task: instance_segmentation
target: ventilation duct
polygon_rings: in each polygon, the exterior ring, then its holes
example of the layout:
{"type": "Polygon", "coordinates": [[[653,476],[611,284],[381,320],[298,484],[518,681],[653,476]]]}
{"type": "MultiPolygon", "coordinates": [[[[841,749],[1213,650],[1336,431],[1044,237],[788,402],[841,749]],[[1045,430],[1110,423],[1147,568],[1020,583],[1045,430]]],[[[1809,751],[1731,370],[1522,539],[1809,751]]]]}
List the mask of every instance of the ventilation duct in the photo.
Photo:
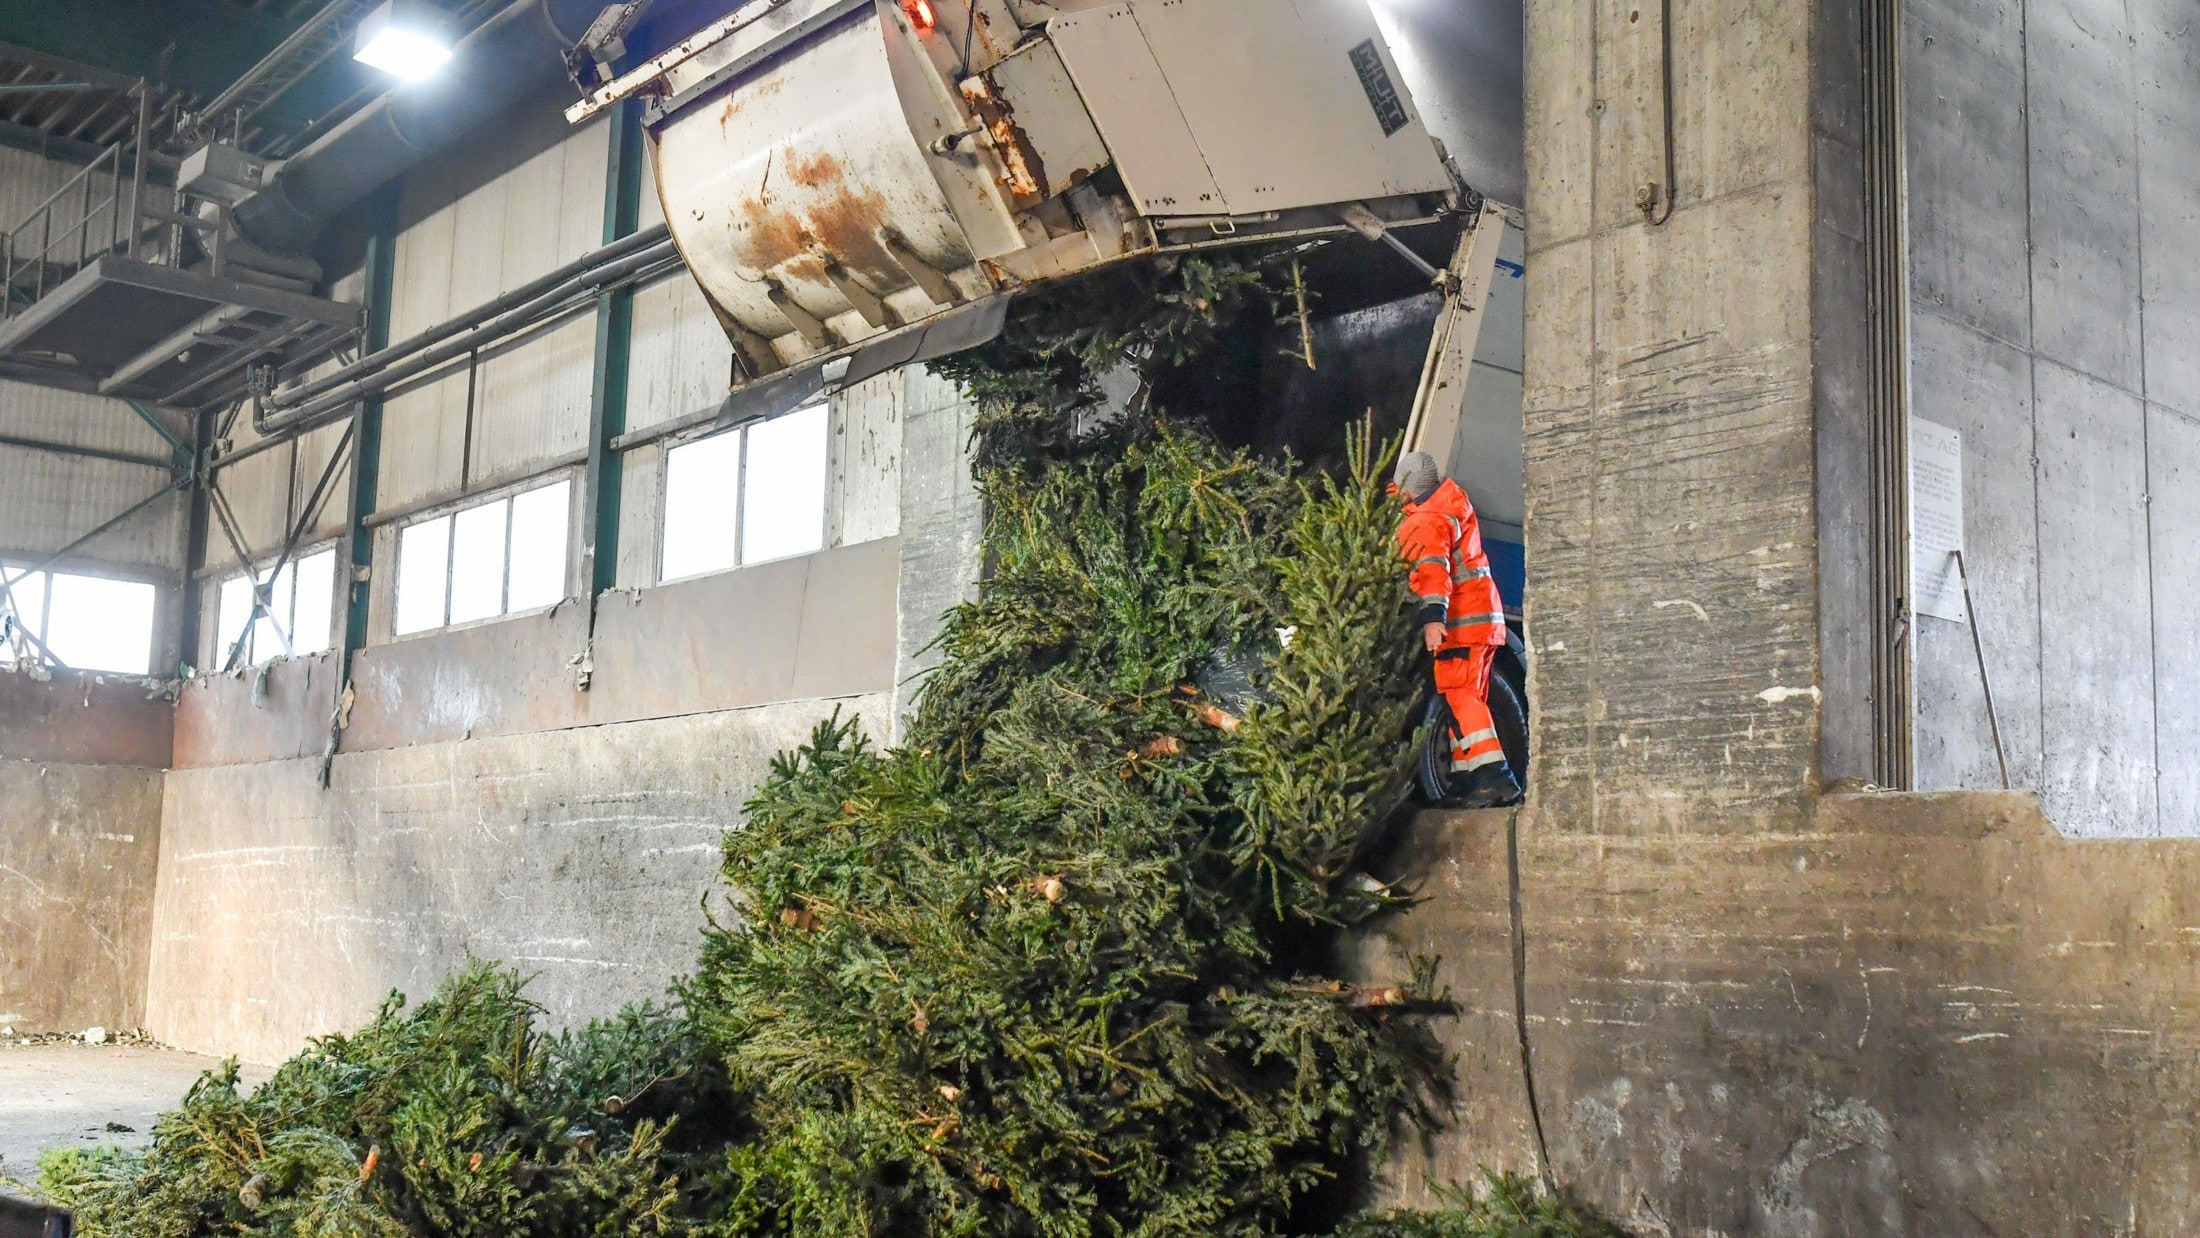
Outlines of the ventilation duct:
{"type": "Polygon", "coordinates": [[[453,59],[434,77],[392,89],[281,166],[268,187],[237,206],[233,216],[238,232],[257,245],[280,252],[296,252],[311,244],[322,223],[510,106],[564,79],[563,53],[583,33],[602,6],[601,0],[515,0],[458,43],[453,59]]]}

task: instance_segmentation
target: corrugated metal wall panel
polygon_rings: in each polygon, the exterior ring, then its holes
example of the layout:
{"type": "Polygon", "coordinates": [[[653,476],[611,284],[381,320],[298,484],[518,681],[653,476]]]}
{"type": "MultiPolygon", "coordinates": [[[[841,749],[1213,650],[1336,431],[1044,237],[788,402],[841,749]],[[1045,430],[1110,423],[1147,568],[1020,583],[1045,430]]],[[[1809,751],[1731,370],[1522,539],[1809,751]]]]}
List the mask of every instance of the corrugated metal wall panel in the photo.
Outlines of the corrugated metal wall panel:
{"type": "MultiPolygon", "coordinates": [[[[12,556],[51,554],[159,489],[169,481],[164,471],[126,464],[0,446],[0,551],[12,556]]],[[[78,552],[84,558],[180,573],[184,554],[184,504],[180,495],[171,495],[78,552]]]]}
{"type": "MultiPolygon", "coordinates": [[[[75,392],[0,381],[0,431],[52,443],[165,457],[170,452],[167,443],[123,402],[75,392]]],[[[171,428],[183,432],[181,418],[171,421],[171,428]]]]}
{"type": "Polygon", "coordinates": [[[484,360],[475,425],[471,473],[474,478],[504,476],[586,447],[594,357],[595,321],[593,313],[583,311],[531,336],[515,347],[484,360]]]}
{"type": "MultiPolygon", "coordinates": [[[[585,313],[480,357],[476,374],[462,360],[402,390],[390,400],[385,420],[380,505],[393,507],[455,489],[465,482],[516,471],[579,448],[585,440],[593,355],[593,325],[585,313]],[[469,376],[473,382],[473,439],[470,452],[465,437],[469,376]]],[[[600,244],[609,128],[600,123],[587,126],[427,214],[401,232],[397,244],[391,338],[400,341],[589,252],[600,244]]],[[[419,194],[433,193],[436,186],[423,182],[419,194]]]]}
{"type": "Polygon", "coordinates": [[[904,382],[901,373],[890,372],[859,383],[835,397],[831,429],[829,501],[833,544],[851,544],[898,535],[900,524],[900,468],[904,382]]]}
{"type": "MultiPolygon", "coordinates": [[[[293,504],[291,485],[295,444],[284,444],[244,459],[222,471],[217,484],[235,516],[246,549],[255,559],[267,556],[280,544],[293,504]]],[[[209,529],[207,552],[209,563],[234,564],[237,559],[217,520],[209,529]]]]}
{"type": "MultiPolygon", "coordinates": [[[[473,472],[476,477],[506,475],[585,447],[590,404],[595,334],[593,316],[583,311],[485,360],[476,417],[473,472]]],[[[512,199],[502,237],[501,286],[513,287],[585,254],[602,244],[609,124],[597,122],[503,177],[512,199]]]]}
{"type": "Polygon", "coordinates": [[[455,487],[459,478],[463,456],[463,367],[459,384],[433,383],[400,391],[386,400],[383,418],[378,491],[378,506],[384,509],[395,508],[455,487]]]}
{"type": "MultiPolygon", "coordinates": [[[[0,230],[14,230],[27,221],[26,217],[77,174],[79,166],[10,148],[0,148],[0,230]]],[[[54,226],[73,224],[82,214],[82,200],[72,193],[54,213],[54,226]]],[[[93,178],[94,207],[107,200],[112,188],[111,179],[101,174],[93,178]]],[[[23,241],[34,248],[44,235],[35,231],[23,241]]],[[[109,223],[109,215],[100,213],[97,223],[104,228],[109,223]]],[[[23,245],[19,244],[18,253],[24,253],[23,245]]],[[[69,258],[74,259],[73,246],[69,258]]]]}
{"type": "Polygon", "coordinates": [[[642,289],[635,298],[627,425],[631,431],[646,428],[695,412],[722,400],[731,384],[733,350],[696,283],[683,271],[642,289]]]}
{"type": "MultiPolygon", "coordinates": [[[[382,507],[399,506],[456,485],[463,454],[462,440],[466,369],[463,363],[394,390],[385,401],[378,497],[382,507]]],[[[462,201],[436,211],[403,230],[397,237],[394,255],[390,334],[395,343],[448,319],[456,275],[454,268],[454,241],[462,201]]]]}
{"type": "MultiPolygon", "coordinates": [[[[302,519],[315,486],[343,437],[348,423],[340,423],[310,432],[298,439],[292,510],[302,519]]],[[[321,505],[300,540],[301,550],[340,532],[345,522],[351,464],[348,449],[344,462],[337,466],[325,490],[321,505]]]]}

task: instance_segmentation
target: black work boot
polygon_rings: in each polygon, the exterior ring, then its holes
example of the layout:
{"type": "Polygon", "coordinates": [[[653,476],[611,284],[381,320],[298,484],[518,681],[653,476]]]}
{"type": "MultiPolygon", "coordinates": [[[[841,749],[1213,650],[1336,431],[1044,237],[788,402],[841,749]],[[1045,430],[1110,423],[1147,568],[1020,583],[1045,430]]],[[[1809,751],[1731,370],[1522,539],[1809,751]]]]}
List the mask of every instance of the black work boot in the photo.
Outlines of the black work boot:
{"type": "Polygon", "coordinates": [[[1451,781],[1452,793],[1443,801],[1446,807],[1464,809],[1478,809],[1508,806],[1519,802],[1523,795],[1522,789],[1506,762],[1500,761],[1462,775],[1455,775],[1451,781]]]}

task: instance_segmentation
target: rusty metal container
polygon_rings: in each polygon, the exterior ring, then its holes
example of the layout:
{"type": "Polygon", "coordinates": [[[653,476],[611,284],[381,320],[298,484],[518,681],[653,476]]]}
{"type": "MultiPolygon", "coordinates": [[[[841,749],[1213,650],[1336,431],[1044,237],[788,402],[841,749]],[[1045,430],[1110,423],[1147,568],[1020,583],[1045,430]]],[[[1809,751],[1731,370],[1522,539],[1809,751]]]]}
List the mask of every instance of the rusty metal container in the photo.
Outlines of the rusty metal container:
{"type": "Polygon", "coordinates": [[[1429,220],[1456,207],[1464,193],[1420,119],[1365,0],[752,0],[660,56],[601,87],[568,114],[575,122],[621,98],[642,96],[657,186],[671,232],[745,364],[747,381],[852,356],[906,362],[971,342],[970,331],[939,329],[1021,289],[1138,255],[1344,230],[1339,212],[1354,206],[1391,225],[1429,220]]]}

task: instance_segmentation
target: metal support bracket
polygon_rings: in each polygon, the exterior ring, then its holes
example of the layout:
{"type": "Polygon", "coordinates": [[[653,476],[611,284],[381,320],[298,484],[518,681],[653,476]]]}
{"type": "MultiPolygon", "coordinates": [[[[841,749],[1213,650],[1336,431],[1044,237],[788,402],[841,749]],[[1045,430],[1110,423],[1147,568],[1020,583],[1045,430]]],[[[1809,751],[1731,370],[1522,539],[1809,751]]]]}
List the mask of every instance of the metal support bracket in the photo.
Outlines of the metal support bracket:
{"type": "Polygon", "coordinates": [[[1448,467],[1461,416],[1505,225],[1504,208],[1484,200],[1460,236],[1452,260],[1439,278],[1446,299],[1438,318],[1407,427],[1405,449],[1430,453],[1441,467],[1448,467]]]}

